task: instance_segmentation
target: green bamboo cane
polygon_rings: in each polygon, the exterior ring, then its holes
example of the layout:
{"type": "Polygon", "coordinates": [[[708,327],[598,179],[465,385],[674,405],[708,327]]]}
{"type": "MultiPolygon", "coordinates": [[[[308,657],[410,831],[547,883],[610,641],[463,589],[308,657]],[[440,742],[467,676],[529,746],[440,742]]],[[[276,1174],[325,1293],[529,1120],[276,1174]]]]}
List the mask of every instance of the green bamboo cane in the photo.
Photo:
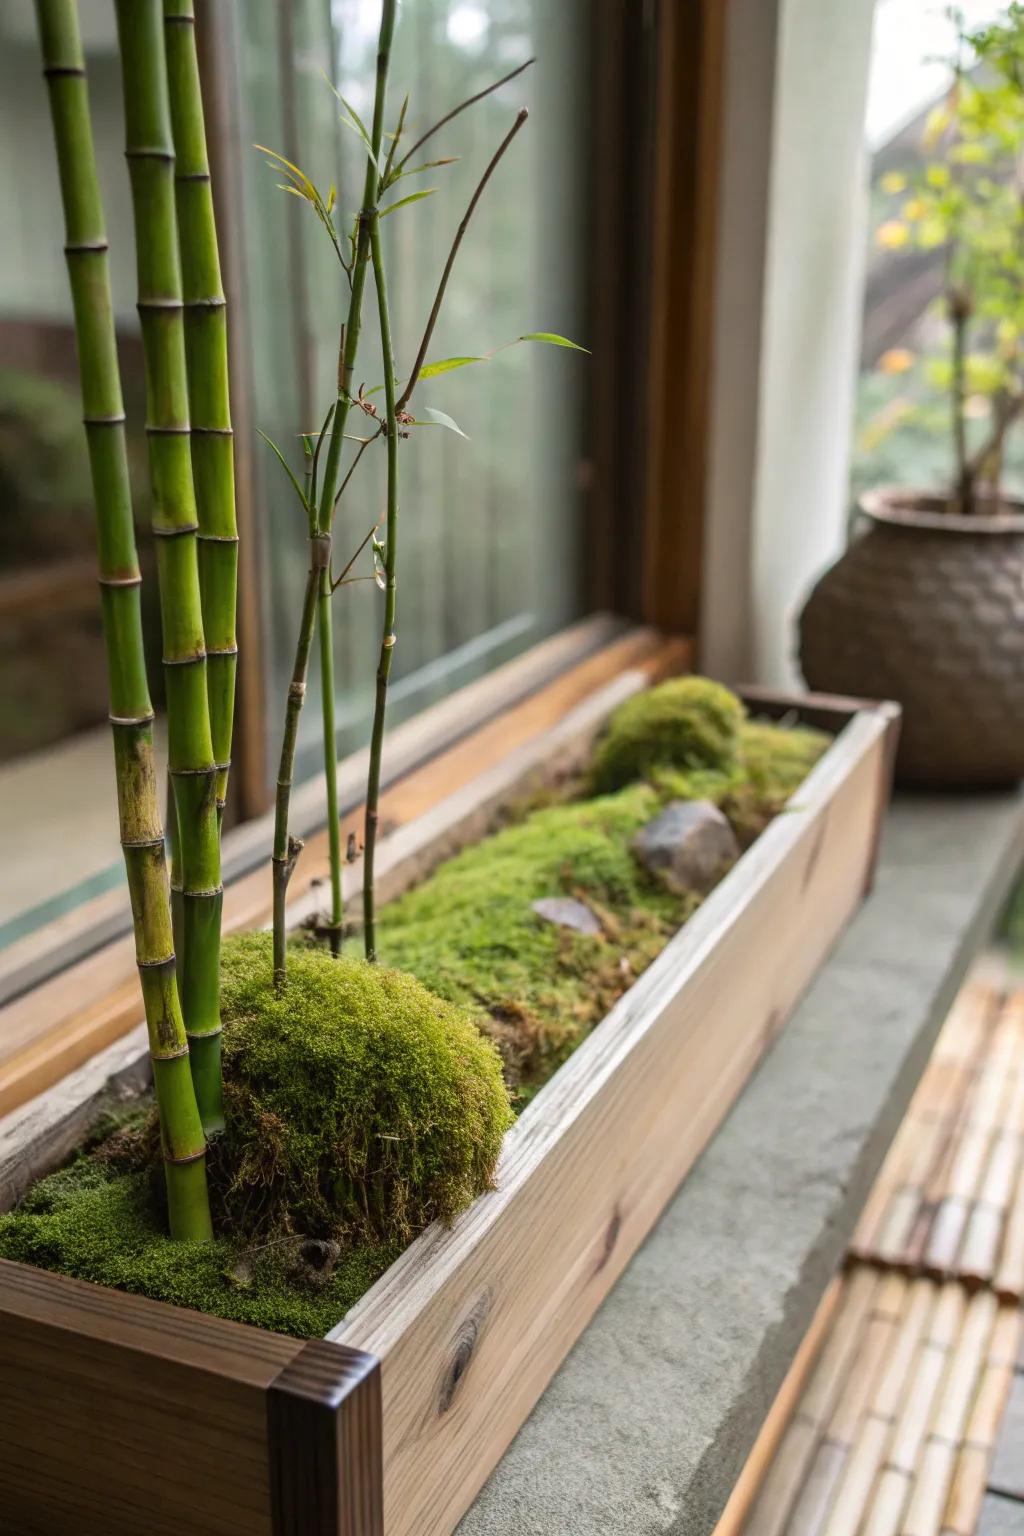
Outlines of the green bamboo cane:
{"type": "Polygon", "coordinates": [[[189,1043],[191,1070],[204,1130],[210,1135],[223,1127],[220,1062],[219,962],[222,897],[216,764],[212,741],[196,535],[198,528],[191,459],[181,277],[174,192],[174,169],[161,0],[116,0],[129,165],[134,214],[140,315],[147,384],[147,423],[167,699],[169,768],[177,811],[182,887],[183,966],[181,976],[181,1002],[189,1043]]]}
{"type": "Polygon", "coordinates": [[[332,896],[329,928],[333,948],[338,948],[343,922],[340,829],[338,818],[337,753],[334,725],[333,639],[330,594],[331,533],[345,430],[352,399],[351,390],[358,349],[365,278],[369,257],[368,210],[376,206],[379,177],[378,162],[383,139],[387,81],[398,0],[384,0],[379,31],[371,147],[366,164],[363,199],[351,273],[350,300],[340,348],[337,396],[318,503],[312,509],[310,521],[310,559],[294,662],[289,686],[275,800],[275,829],[272,863],[275,984],[283,987],[286,976],[285,916],[287,888],[301,844],[289,836],[288,823],[299,715],[304,701],[314,623],[319,625],[324,763],[326,786],[332,896]]]}
{"type": "Polygon", "coordinates": [[[98,182],[76,0],[37,0],[37,17],[57,150],[66,232],[66,254],[72,295],[97,528],[102,606],[121,836],[133,914],[136,952],[148,1029],[165,1168],[171,1236],[183,1240],[207,1240],[211,1234],[205,1170],[205,1144],[188,1063],[189,1053],[177,991],[168,899],[167,877],[153,751],[153,717],[144,662],[139,573],[134,534],[124,430],[124,418],[110,290],[107,242],[98,182]]]}
{"type": "Polygon", "coordinates": [[[275,987],[279,989],[285,984],[287,955],[285,918],[288,884],[303,842],[289,835],[289,811],[299,719],[305,696],[308,665],[316,618],[321,572],[329,568],[331,543],[330,536],[320,537],[312,533],[309,540],[310,562],[305,588],[298,640],[287,697],[285,720],[276,786],[274,836],[271,862],[273,893],[273,954],[275,987]]]}
{"type": "Polygon", "coordinates": [[[487,183],[529,114],[523,107],[488,164],[460,222],[447,257],[411,373],[396,400],[394,348],[391,335],[385,267],[380,236],[380,214],[373,208],[368,220],[383,358],[387,452],[387,531],[384,555],[385,597],[381,644],[376,677],[375,704],[371,733],[364,829],[363,907],[365,955],[370,962],[376,961],[375,924],[375,850],[379,816],[379,800],[388,686],[396,637],[397,560],[399,496],[398,437],[407,406],[418,382],[460,245],[487,183]]]}
{"type": "MultiPolygon", "coordinates": [[[[351,391],[359,342],[366,273],[369,262],[369,218],[376,215],[379,185],[378,165],[383,138],[387,83],[398,0],[384,0],[378,41],[373,118],[371,128],[372,156],[368,154],[353,266],[349,309],[345,326],[338,394],[318,513],[318,532],[328,534],[332,525],[342,446],[352,399],[351,391]]],[[[338,815],[337,746],[334,724],[334,685],[332,611],[329,572],[323,572],[318,607],[320,641],[322,726],[328,823],[331,900],[330,937],[333,952],[338,953],[343,922],[341,841],[338,815]]]]}
{"type": "Polygon", "coordinates": [[[320,574],[317,607],[321,677],[321,712],[326,791],[326,805],[331,893],[330,919],[327,928],[331,951],[335,956],[340,953],[343,928],[342,861],[337,776],[337,746],[335,716],[335,684],[331,604],[332,594],[330,571],[326,568],[320,574]]]}
{"type": "Polygon", "coordinates": [[[351,294],[339,372],[337,401],[319,500],[318,528],[325,532],[331,526],[342,451],[348,418],[353,398],[351,392],[360,336],[363,296],[370,255],[370,218],[376,211],[380,175],[378,167],[384,129],[387,83],[398,0],[384,0],[379,33],[376,69],[374,107],[371,130],[372,155],[367,156],[363,193],[351,278],[351,294]]]}
{"type": "Polygon", "coordinates": [[[193,476],[199,526],[198,555],[212,741],[217,767],[217,806],[223,816],[230,764],[237,658],[236,628],[238,541],[235,505],[233,446],[229,401],[227,324],[207,149],[192,0],[164,0],[165,44],[175,162],[175,190],[182,275],[193,476]]]}

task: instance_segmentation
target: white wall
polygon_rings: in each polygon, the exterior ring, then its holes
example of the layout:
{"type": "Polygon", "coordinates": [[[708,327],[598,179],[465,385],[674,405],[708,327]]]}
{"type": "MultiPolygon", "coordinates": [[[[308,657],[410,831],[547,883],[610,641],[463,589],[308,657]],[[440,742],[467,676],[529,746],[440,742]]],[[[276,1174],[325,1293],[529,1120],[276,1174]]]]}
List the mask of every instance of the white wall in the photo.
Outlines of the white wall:
{"type": "Polygon", "coordinates": [[[810,583],[843,546],[867,211],[863,133],[873,0],[734,0],[730,17],[712,416],[711,466],[701,663],[707,671],[785,686],[795,682],[793,622],[810,583]]]}

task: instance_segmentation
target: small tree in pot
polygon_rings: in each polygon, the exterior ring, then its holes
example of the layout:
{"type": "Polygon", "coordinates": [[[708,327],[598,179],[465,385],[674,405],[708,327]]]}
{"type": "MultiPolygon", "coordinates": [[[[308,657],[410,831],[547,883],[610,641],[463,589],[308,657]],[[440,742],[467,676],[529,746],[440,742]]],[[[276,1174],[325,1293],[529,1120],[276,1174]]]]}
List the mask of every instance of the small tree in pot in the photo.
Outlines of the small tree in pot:
{"type": "Polygon", "coordinates": [[[971,787],[1012,782],[1024,775],[1024,553],[1024,505],[1005,496],[1002,487],[1006,442],[1024,418],[1024,5],[1014,2],[1000,21],[978,32],[962,35],[950,92],[928,119],[925,145],[930,157],[915,186],[891,177],[886,189],[902,203],[877,231],[881,243],[891,248],[943,251],[943,311],[948,323],[948,354],[928,364],[929,378],[946,393],[954,470],[950,485],[929,492],[883,486],[860,499],[867,528],[815,587],[800,618],[800,663],[810,686],[861,695],[896,697],[905,707],[898,771],[904,783],[971,787]]]}

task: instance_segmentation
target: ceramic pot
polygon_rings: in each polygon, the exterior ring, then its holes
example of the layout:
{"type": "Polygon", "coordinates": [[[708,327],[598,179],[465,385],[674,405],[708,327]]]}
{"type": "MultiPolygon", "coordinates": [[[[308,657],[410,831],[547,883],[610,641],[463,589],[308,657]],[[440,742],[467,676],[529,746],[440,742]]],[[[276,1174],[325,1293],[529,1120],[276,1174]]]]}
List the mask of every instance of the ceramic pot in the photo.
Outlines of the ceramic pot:
{"type": "Polygon", "coordinates": [[[896,772],[900,783],[925,787],[982,788],[1009,785],[1024,777],[1024,502],[979,500],[976,515],[954,513],[949,498],[886,487],[869,493],[860,501],[861,527],[840,559],[821,577],[807,601],[799,621],[801,666],[809,688],[860,697],[897,700],[904,708],[896,772]]]}

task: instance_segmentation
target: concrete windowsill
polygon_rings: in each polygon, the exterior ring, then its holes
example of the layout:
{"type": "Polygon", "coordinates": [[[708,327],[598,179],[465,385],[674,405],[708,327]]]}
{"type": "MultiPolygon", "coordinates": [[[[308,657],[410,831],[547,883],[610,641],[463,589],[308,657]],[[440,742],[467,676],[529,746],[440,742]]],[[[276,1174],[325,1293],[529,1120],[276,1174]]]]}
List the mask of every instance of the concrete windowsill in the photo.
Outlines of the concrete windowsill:
{"type": "Polygon", "coordinates": [[[839,943],[717,1135],[555,1378],[459,1527],[459,1536],[702,1536],[712,1531],[847,1240],[968,964],[986,937],[1024,855],[1024,795],[899,798],[888,815],[875,889],[839,943]]]}

